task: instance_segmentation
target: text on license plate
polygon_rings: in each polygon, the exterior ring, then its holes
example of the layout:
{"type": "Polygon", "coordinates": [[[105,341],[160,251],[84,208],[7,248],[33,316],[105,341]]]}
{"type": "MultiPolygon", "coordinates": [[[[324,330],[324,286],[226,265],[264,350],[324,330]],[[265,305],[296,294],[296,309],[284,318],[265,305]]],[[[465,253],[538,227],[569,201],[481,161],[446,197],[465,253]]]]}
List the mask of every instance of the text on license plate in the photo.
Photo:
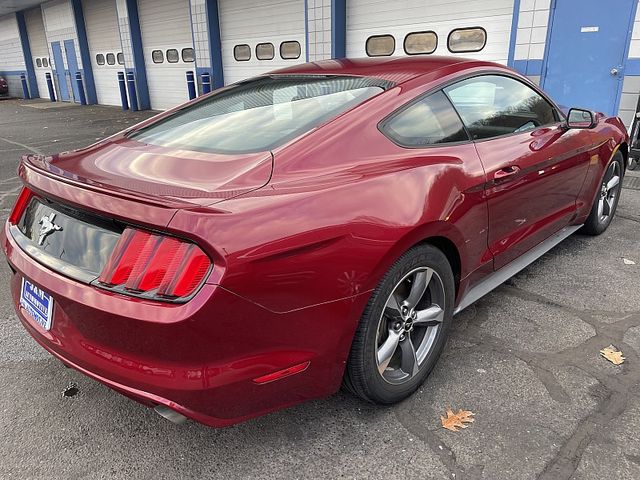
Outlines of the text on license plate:
{"type": "Polygon", "coordinates": [[[53,309],[53,305],[54,301],[50,294],[47,293],[23,277],[20,296],[20,304],[38,324],[42,326],[46,330],[50,330],[52,321],[53,309]]]}

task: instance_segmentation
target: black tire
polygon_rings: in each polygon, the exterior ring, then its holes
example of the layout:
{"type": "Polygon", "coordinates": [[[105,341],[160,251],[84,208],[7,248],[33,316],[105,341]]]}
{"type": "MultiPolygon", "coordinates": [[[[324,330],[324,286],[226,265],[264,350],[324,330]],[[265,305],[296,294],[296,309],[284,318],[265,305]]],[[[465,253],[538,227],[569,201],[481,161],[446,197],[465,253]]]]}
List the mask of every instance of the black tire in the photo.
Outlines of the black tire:
{"type": "Polygon", "coordinates": [[[455,292],[454,277],[446,256],[434,246],[425,244],[413,248],[399,258],[385,275],[371,297],[362,316],[353,340],[344,378],[344,386],[354,394],[370,402],[382,404],[392,404],[400,401],[412,394],[425,380],[435,365],[445,345],[452,322],[455,292]],[[397,319],[404,323],[397,331],[407,335],[403,340],[401,336],[390,362],[379,365],[382,347],[391,338],[391,332],[398,324],[397,319]],[[406,341],[413,347],[415,366],[412,374],[406,374],[403,370],[406,341]],[[419,285],[418,274],[425,285],[422,295],[411,310],[406,309],[415,285],[419,285]],[[407,316],[400,318],[386,313],[408,311],[407,316]],[[409,297],[399,303],[400,291],[409,292],[409,297]],[[437,320],[432,321],[426,312],[437,312],[437,320]],[[389,307],[394,301],[397,306],[404,305],[398,310],[389,307]],[[386,341],[381,340],[381,333],[387,335],[386,341]],[[411,317],[414,323],[406,329],[411,317]],[[393,368],[394,360],[399,366],[393,368]],[[402,375],[411,375],[402,380],[402,375]],[[439,305],[442,311],[438,313],[439,305]]]}
{"type": "Polygon", "coordinates": [[[604,232],[609,226],[615,215],[622,188],[622,183],[624,175],[624,157],[620,152],[616,152],[607,166],[596,197],[589,215],[580,232],[590,235],[598,235],[604,232]],[[612,172],[618,172],[618,182],[614,189],[607,190],[606,186],[610,178],[612,172]],[[611,201],[607,200],[602,204],[605,205],[604,216],[600,210],[602,201],[611,197],[611,201]]]}

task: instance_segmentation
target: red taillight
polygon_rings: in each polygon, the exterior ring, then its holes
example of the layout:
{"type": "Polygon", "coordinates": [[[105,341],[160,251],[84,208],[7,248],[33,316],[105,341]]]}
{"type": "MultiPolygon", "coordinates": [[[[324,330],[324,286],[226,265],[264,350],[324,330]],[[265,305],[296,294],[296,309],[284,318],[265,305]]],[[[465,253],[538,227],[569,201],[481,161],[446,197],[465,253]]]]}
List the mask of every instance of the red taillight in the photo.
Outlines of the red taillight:
{"type": "Polygon", "coordinates": [[[32,191],[25,187],[23,187],[17,199],[13,209],[9,218],[9,223],[16,225],[20,220],[23,214],[33,195],[32,191]]]}
{"type": "Polygon", "coordinates": [[[160,299],[171,299],[187,297],[194,293],[203,281],[211,266],[210,260],[202,250],[194,244],[174,238],[127,227],[123,232],[101,274],[97,280],[106,287],[122,289],[131,294],[142,294],[160,299]]]}

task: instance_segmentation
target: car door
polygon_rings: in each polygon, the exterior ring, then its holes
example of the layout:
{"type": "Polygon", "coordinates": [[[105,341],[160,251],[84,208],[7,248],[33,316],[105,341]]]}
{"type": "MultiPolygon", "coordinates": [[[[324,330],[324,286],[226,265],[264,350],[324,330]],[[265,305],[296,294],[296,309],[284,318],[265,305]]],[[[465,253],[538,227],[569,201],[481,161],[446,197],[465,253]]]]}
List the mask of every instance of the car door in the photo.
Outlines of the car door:
{"type": "Polygon", "coordinates": [[[583,130],[567,130],[560,121],[561,117],[552,104],[530,86],[515,78],[505,75],[492,74],[472,77],[449,86],[444,89],[460,115],[474,142],[487,176],[485,188],[489,218],[488,246],[494,257],[494,268],[499,269],[570,223],[576,212],[576,200],[585,178],[590,158],[588,150],[590,144],[589,133],[583,130]]]}

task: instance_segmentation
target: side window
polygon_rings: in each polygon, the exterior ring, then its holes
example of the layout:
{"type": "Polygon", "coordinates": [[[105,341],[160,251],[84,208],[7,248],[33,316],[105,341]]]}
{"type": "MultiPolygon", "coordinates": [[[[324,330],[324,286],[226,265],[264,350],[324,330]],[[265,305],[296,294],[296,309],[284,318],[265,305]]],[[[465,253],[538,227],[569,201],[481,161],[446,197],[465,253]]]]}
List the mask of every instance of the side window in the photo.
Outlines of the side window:
{"type": "Polygon", "coordinates": [[[382,132],[396,143],[406,147],[420,147],[469,140],[461,121],[451,104],[441,90],[417,101],[393,116],[382,125],[382,132]]]}
{"type": "Polygon", "coordinates": [[[445,88],[445,92],[457,110],[473,139],[484,139],[531,130],[546,125],[554,124],[558,119],[555,110],[550,103],[530,87],[511,77],[496,75],[484,75],[467,79],[445,88]]]}

